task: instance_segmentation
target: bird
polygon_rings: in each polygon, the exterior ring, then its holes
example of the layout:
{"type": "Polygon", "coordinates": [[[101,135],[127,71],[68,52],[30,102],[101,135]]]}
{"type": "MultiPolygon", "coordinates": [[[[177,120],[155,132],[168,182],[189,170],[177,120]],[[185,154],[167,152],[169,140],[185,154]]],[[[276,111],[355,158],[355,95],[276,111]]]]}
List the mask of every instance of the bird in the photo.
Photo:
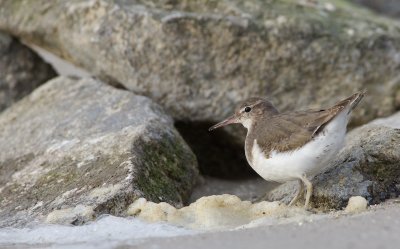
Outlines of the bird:
{"type": "Polygon", "coordinates": [[[305,185],[306,191],[304,207],[308,211],[313,189],[312,180],[315,176],[328,170],[330,163],[344,146],[347,125],[352,111],[365,95],[366,90],[358,92],[326,109],[297,111],[280,113],[271,102],[266,99],[257,97],[249,98],[238,105],[233,115],[209,128],[209,131],[231,124],[242,124],[247,130],[245,142],[245,156],[250,166],[265,180],[280,183],[291,181],[298,181],[299,186],[295,195],[288,205],[291,206],[297,203],[305,185]]]}

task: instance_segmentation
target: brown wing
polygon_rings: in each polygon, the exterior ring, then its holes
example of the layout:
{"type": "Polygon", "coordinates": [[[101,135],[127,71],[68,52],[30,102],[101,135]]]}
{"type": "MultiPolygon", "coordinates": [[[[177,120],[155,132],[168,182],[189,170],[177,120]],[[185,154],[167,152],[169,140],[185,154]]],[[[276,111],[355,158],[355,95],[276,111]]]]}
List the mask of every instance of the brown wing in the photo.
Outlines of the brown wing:
{"type": "Polygon", "coordinates": [[[365,92],[359,92],[346,99],[339,102],[335,105],[325,110],[307,111],[279,114],[274,116],[264,122],[268,122],[267,129],[260,129],[258,132],[262,133],[262,136],[257,136],[257,141],[259,145],[267,151],[275,150],[280,152],[293,150],[296,148],[305,144],[311,140],[322,131],[327,124],[342,111],[346,109],[350,111],[359,103],[365,92]]]}
{"type": "Polygon", "coordinates": [[[260,137],[258,137],[263,139],[257,141],[261,147],[266,149],[266,151],[274,150],[277,151],[289,151],[305,144],[314,138],[319,132],[323,130],[323,127],[339,113],[341,108],[336,108],[331,110],[309,111],[299,112],[287,114],[280,114],[269,120],[268,131],[260,137]]]}

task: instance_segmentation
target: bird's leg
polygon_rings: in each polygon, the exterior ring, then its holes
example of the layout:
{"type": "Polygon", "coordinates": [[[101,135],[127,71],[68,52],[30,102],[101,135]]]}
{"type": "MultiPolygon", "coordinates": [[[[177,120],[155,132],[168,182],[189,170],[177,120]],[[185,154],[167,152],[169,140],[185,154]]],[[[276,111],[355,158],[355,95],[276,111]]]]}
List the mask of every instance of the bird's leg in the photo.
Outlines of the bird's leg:
{"type": "Polygon", "coordinates": [[[303,184],[302,180],[298,180],[299,186],[296,194],[292,200],[290,202],[288,206],[291,206],[296,203],[303,192],[303,184]]]}
{"type": "Polygon", "coordinates": [[[308,180],[305,174],[303,174],[301,179],[304,184],[306,187],[306,199],[304,208],[307,210],[309,208],[309,204],[310,198],[312,194],[313,188],[311,181],[308,180]]]}

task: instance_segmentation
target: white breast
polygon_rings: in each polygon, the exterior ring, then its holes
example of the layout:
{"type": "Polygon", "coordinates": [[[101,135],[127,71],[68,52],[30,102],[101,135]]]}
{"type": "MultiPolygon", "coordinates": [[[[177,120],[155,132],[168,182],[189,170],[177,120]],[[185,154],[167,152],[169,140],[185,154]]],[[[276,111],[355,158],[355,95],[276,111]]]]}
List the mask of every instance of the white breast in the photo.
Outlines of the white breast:
{"type": "Polygon", "coordinates": [[[250,163],[253,168],[260,176],[269,181],[284,182],[294,180],[299,178],[305,173],[308,177],[312,177],[327,170],[330,162],[337,154],[343,146],[348,118],[348,111],[343,111],[329,123],[319,135],[299,149],[287,152],[274,152],[270,153],[270,157],[267,159],[255,139],[251,154],[252,152],[252,161],[250,163]]]}

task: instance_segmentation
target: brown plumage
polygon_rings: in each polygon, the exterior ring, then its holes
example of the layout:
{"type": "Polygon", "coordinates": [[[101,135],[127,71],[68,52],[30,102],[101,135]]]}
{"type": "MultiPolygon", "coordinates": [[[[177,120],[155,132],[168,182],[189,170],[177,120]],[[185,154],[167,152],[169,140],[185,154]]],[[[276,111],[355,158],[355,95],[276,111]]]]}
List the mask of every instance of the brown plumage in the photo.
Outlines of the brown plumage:
{"type": "MultiPolygon", "coordinates": [[[[270,151],[284,152],[293,150],[306,144],[322,131],[325,126],[344,109],[349,105],[351,105],[349,112],[355,108],[364,95],[365,91],[358,92],[329,108],[320,110],[311,110],[283,113],[279,113],[268,100],[261,100],[253,106],[253,112],[260,108],[258,112],[252,115],[257,115],[257,118],[253,118],[252,126],[249,130],[246,140],[253,141],[257,136],[257,142],[266,154],[267,158],[270,151]],[[266,112],[264,106],[271,106],[266,112]]],[[[252,143],[246,143],[246,153],[251,156],[252,143]]],[[[240,107],[245,106],[250,102],[246,101],[240,107]]]]}
{"type": "Polygon", "coordinates": [[[321,110],[312,110],[281,113],[267,100],[260,98],[252,98],[245,101],[237,108],[234,115],[210,128],[210,130],[233,123],[240,123],[248,129],[245,145],[246,158],[255,171],[266,180],[281,182],[296,180],[301,184],[298,192],[289,205],[295,203],[298,199],[304,184],[307,189],[305,206],[307,209],[312,192],[312,184],[308,178],[311,178],[327,169],[327,165],[343,145],[349,114],[357,105],[364,95],[366,91],[360,91],[341,101],[329,108],[321,110]]]}

